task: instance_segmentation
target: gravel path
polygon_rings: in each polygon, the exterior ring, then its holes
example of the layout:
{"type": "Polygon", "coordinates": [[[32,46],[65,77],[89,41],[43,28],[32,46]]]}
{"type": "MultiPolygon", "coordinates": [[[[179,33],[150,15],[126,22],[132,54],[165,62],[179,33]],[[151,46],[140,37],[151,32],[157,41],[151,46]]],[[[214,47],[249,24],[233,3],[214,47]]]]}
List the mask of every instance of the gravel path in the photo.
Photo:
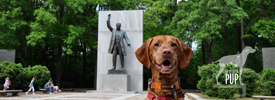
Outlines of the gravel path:
{"type": "MultiPolygon", "coordinates": [[[[144,100],[147,95],[146,93],[129,94],[127,93],[94,93],[76,92],[60,92],[62,93],[52,94],[48,94],[36,93],[36,95],[32,95],[32,93],[29,93],[29,95],[23,94],[25,93],[20,93],[19,96],[7,96],[9,97],[0,96],[0,99],[9,100],[144,100]]],[[[189,96],[186,96],[185,100],[192,100],[187,97],[189,96]]]]}

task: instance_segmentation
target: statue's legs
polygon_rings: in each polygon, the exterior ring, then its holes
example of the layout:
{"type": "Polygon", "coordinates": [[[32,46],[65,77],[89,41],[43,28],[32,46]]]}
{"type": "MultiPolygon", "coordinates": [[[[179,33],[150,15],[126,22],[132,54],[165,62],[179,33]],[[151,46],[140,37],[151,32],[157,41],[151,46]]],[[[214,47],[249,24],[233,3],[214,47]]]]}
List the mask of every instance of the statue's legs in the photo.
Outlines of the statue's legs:
{"type": "Polygon", "coordinates": [[[124,70],[124,55],[122,53],[122,48],[119,43],[116,44],[117,46],[120,58],[121,64],[121,69],[124,70]]]}
{"type": "Polygon", "coordinates": [[[113,53],[113,66],[112,70],[115,70],[116,68],[116,61],[117,55],[118,49],[117,51],[117,46],[118,45],[114,44],[113,53]]]}

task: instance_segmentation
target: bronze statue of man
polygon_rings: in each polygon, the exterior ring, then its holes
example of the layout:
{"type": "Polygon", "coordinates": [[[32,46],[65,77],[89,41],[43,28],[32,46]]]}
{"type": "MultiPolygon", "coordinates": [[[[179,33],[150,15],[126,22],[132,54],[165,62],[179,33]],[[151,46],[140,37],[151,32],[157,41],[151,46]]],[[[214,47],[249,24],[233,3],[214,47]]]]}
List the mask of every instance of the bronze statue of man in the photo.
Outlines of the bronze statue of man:
{"type": "Polygon", "coordinates": [[[121,67],[124,71],[124,56],[128,55],[126,53],[126,51],[124,45],[123,37],[124,38],[125,38],[127,44],[130,48],[130,43],[129,39],[126,34],[126,32],[120,29],[121,27],[121,23],[116,23],[116,29],[112,28],[110,24],[110,22],[111,14],[108,15],[107,25],[108,29],[112,32],[112,35],[110,43],[108,52],[112,54],[113,54],[113,66],[112,70],[115,70],[116,68],[116,59],[118,54],[119,54],[121,62],[121,67]]]}

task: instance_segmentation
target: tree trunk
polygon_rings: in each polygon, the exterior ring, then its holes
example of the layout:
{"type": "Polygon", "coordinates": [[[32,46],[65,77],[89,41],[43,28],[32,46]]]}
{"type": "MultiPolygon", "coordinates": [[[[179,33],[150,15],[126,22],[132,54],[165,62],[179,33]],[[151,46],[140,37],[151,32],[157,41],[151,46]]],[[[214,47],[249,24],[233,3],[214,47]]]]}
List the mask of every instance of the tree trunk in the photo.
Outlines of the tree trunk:
{"type": "Polygon", "coordinates": [[[212,34],[210,38],[212,39],[210,40],[208,40],[205,42],[207,47],[207,62],[208,64],[212,63],[212,54],[211,53],[213,40],[213,36],[212,34]]]}
{"type": "Polygon", "coordinates": [[[25,48],[24,57],[24,66],[25,68],[28,67],[28,53],[27,40],[25,40],[25,44],[26,44],[25,48]]]}
{"type": "Polygon", "coordinates": [[[211,48],[212,45],[209,40],[206,44],[207,44],[207,62],[208,64],[212,63],[212,59],[211,48]]]}
{"type": "MultiPolygon", "coordinates": [[[[238,36],[238,50],[240,54],[242,51],[242,47],[241,38],[241,34],[236,35],[238,36]]],[[[237,31],[241,31],[240,28],[239,24],[238,26],[237,24],[237,31]]]]}
{"type": "MultiPolygon", "coordinates": [[[[25,37],[25,46],[24,59],[24,66],[25,68],[28,67],[29,64],[28,63],[29,57],[28,52],[28,48],[29,48],[27,43],[27,39],[25,37]]],[[[28,36],[28,28],[26,25],[25,30],[25,36],[28,36]]]]}
{"type": "MultiPolygon", "coordinates": [[[[244,31],[244,23],[242,18],[241,23],[241,38],[244,34],[245,36],[244,31]]],[[[242,50],[246,47],[245,43],[245,39],[243,38],[241,39],[242,43],[242,50]]]]}
{"type": "MultiPolygon", "coordinates": [[[[245,44],[245,40],[246,39],[242,38],[244,34],[245,36],[244,31],[244,22],[242,18],[241,20],[241,39],[242,49],[243,51],[246,46],[245,44]]],[[[246,62],[243,67],[244,68],[246,68],[246,62]]],[[[242,61],[245,61],[243,58],[242,61]]]]}
{"type": "MultiPolygon", "coordinates": [[[[223,34],[224,32],[224,39],[223,39],[225,43],[230,45],[230,43],[226,41],[228,41],[228,34],[227,27],[225,25],[224,28],[225,28],[223,34]]],[[[228,50],[226,48],[223,53],[223,56],[227,56],[228,50]]],[[[226,17],[225,20],[226,22],[226,17]]],[[[233,48],[233,47],[232,46],[232,48],[233,48]]]]}
{"type": "Polygon", "coordinates": [[[31,46],[28,45],[28,57],[29,55],[28,61],[29,59],[28,63],[31,67],[33,65],[32,62],[33,57],[31,51],[31,46]]]}
{"type": "MultiPolygon", "coordinates": [[[[69,64],[68,63],[68,56],[65,52],[64,54],[65,58],[65,62],[63,66],[66,66],[64,67],[63,68],[63,74],[64,76],[68,75],[68,71],[69,73],[68,68],[69,64]]],[[[68,77],[64,77],[64,80],[62,81],[69,82],[67,81],[71,79],[68,77]]]]}
{"type": "Polygon", "coordinates": [[[62,45],[60,44],[58,44],[58,63],[56,75],[56,83],[59,88],[60,88],[60,75],[61,63],[62,49],[62,45]]]}
{"type": "Polygon", "coordinates": [[[202,41],[202,64],[205,65],[206,64],[205,55],[205,41],[202,41]]]}
{"type": "Polygon", "coordinates": [[[86,71],[86,43],[83,43],[83,49],[82,47],[83,56],[83,60],[82,73],[82,87],[85,87],[86,71]]]}

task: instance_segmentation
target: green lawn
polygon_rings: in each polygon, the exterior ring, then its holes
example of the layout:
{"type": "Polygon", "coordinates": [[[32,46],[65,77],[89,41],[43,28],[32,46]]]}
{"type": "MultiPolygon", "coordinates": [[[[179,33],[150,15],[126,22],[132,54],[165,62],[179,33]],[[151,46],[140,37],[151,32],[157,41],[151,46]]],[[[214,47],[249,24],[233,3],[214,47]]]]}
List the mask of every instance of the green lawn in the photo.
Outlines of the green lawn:
{"type": "MultiPolygon", "coordinates": [[[[240,94],[235,94],[233,98],[235,100],[259,100],[261,99],[257,99],[250,97],[252,98],[245,97],[247,98],[240,98],[240,94]]],[[[201,93],[193,93],[203,98],[208,99],[219,99],[221,98],[213,97],[209,97],[208,95],[204,95],[201,93]]],[[[268,100],[275,100],[273,99],[265,99],[268,100]]]]}

